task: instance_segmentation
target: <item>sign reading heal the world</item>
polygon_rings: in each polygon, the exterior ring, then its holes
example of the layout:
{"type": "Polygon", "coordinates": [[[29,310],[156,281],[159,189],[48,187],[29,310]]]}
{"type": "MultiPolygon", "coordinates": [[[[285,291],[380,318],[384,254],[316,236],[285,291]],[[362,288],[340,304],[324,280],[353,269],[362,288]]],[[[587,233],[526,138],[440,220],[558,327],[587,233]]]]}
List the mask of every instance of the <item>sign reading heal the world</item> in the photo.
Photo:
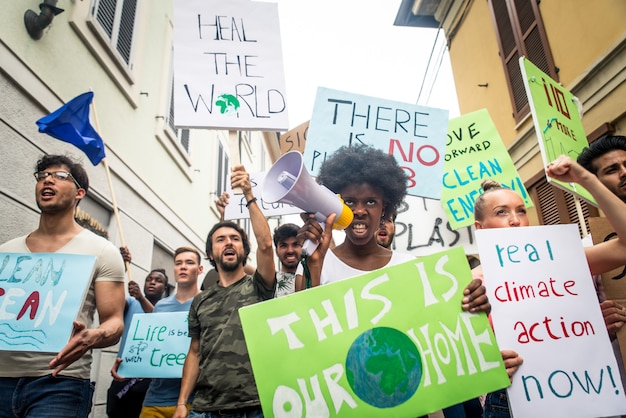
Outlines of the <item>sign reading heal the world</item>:
{"type": "Polygon", "coordinates": [[[268,417],[304,416],[309,417],[358,417],[379,416],[412,417],[422,415],[509,385],[500,354],[485,314],[470,314],[461,310],[462,291],[470,281],[471,275],[462,248],[450,250],[319,287],[243,308],[239,311],[264,415],[268,417]]]}
{"type": "Polygon", "coordinates": [[[245,0],[187,0],[174,2],[174,101],[175,123],[177,127],[287,131],[288,120],[280,33],[277,4],[245,0]]]}
{"type": "Polygon", "coordinates": [[[181,378],[183,365],[187,355],[191,339],[188,335],[188,312],[160,312],[145,314],[134,314],[121,355],[122,360],[117,373],[123,377],[156,378],[181,378]]]}
{"type": "Polygon", "coordinates": [[[304,165],[311,175],[316,176],[323,161],[340,147],[361,144],[370,145],[394,156],[408,176],[407,191],[410,195],[439,199],[441,192],[441,180],[443,172],[443,162],[449,111],[371,97],[318,87],[304,153],[304,165]]]}
{"type": "Polygon", "coordinates": [[[475,200],[482,193],[481,182],[487,179],[491,179],[516,192],[522,197],[526,206],[531,208],[532,202],[487,110],[483,109],[449,120],[445,155],[444,159],[443,188],[441,194],[441,200],[449,221],[454,230],[466,226],[473,225],[474,219],[473,213],[475,200]]]}
{"type": "Polygon", "coordinates": [[[513,382],[508,392],[513,415],[517,418],[544,416],[583,417],[614,416],[626,413],[626,402],[618,368],[612,349],[576,225],[555,225],[549,226],[476,230],[476,235],[485,283],[492,308],[491,316],[500,348],[514,350],[525,360],[513,377],[513,382]]]}
{"type": "Polygon", "coordinates": [[[87,289],[90,284],[96,256],[56,253],[0,253],[0,350],[42,352],[58,352],[67,344],[73,329],[73,324],[83,303],[87,289]]]}
{"type": "MultiPolygon", "coordinates": [[[[290,204],[277,202],[271,203],[264,201],[262,196],[263,185],[267,172],[257,172],[255,173],[250,173],[250,180],[253,193],[257,198],[257,203],[265,217],[302,213],[301,209],[290,204]]],[[[229,202],[225,209],[225,213],[224,217],[226,220],[241,219],[245,219],[250,217],[248,208],[246,206],[247,200],[243,194],[235,194],[230,186],[230,174],[227,183],[227,191],[230,197],[229,202]]]]}
{"type": "MultiPolygon", "coordinates": [[[[560,155],[568,155],[575,161],[578,156],[588,144],[575,96],[543,72],[525,57],[520,57],[519,63],[534,123],[536,133],[544,165],[554,160],[560,155]]],[[[574,193],[584,199],[597,206],[597,204],[589,192],[576,183],[565,183],[546,176],[548,182],[574,193]]]]}

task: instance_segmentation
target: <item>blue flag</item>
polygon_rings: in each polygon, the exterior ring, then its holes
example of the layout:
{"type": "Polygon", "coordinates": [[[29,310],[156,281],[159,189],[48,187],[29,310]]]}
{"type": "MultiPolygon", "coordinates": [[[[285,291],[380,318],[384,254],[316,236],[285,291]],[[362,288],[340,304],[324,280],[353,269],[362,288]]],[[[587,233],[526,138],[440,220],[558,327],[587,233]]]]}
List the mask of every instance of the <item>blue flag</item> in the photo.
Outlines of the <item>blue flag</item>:
{"type": "Polygon", "coordinates": [[[91,125],[89,121],[89,107],[92,101],[94,94],[93,92],[86,92],[74,98],[58,109],[50,114],[36,121],[39,128],[39,132],[44,133],[63,141],[73,144],[84,152],[95,167],[105,156],[104,144],[102,138],[91,125]]]}

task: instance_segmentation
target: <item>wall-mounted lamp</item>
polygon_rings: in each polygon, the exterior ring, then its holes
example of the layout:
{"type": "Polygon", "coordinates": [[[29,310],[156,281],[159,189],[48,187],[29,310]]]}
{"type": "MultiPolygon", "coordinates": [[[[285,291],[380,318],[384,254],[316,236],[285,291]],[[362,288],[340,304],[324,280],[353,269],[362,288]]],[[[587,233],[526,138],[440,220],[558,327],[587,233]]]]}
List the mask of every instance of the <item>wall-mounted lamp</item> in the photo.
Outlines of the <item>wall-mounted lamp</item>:
{"type": "Polygon", "coordinates": [[[63,12],[65,10],[56,7],[57,0],[45,0],[39,4],[40,11],[39,15],[30,9],[25,12],[24,17],[24,24],[29,35],[35,40],[39,40],[43,35],[43,30],[49,26],[55,16],[63,12]]]}

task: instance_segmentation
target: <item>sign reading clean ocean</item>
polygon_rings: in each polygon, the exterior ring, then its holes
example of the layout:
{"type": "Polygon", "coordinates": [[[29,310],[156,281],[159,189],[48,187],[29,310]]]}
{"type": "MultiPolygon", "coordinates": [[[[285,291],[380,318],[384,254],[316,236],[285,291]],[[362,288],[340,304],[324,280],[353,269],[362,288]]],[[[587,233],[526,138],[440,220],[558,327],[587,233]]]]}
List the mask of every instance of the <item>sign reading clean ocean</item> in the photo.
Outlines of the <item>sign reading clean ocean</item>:
{"type": "Polygon", "coordinates": [[[499,350],[485,314],[471,314],[460,310],[464,288],[472,278],[462,247],[453,249],[355,277],[242,308],[239,312],[263,410],[265,417],[413,417],[422,415],[506,386],[509,382],[499,350]]]}
{"type": "Polygon", "coordinates": [[[311,175],[316,176],[323,161],[341,146],[353,146],[359,144],[368,144],[394,156],[408,176],[407,189],[408,194],[435,199],[440,199],[445,145],[448,122],[448,111],[323,88],[318,88],[304,153],[304,165],[311,175]]]}
{"type": "Polygon", "coordinates": [[[96,258],[94,256],[57,253],[0,253],[0,350],[15,351],[50,352],[59,352],[68,342],[76,319],[90,282],[96,258]]]}

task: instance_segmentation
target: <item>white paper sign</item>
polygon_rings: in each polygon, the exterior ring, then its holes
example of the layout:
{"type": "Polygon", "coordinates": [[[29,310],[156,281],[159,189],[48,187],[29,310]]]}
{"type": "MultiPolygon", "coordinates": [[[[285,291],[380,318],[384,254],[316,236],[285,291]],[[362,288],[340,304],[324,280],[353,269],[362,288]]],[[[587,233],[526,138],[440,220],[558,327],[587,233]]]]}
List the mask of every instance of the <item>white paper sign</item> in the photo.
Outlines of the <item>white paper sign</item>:
{"type": "Polygon", "coordinates": [[[477,230],[476,235],[487,291],[492,307],[491,315],[498,344],[502,349],[512,349],[518,352],[525,361],[514,375],[512,385],[508,390],[513,415],[517,418],[546,416],[563,417],[594,417],[626,414],[626,401],[617,365],[603,319],[576,225],[555,225],[549,226],[477,230]]]}
{"type": "Polygon", "coordinates": [[[174,44],[174,100],[175,124],[179,127],[287,131],[288,120],[281,43],[277,4],[245,0],[185,0],[174,2],[175,11],[174,44]]]}
{"type": "Polygon", "coordinates": [[[423,256],[446,250],[453,247],[462,246],[467,254],[477,254],[477,249],[473,235],[473,226],[460,228],[456,231],[450,226],[444,210],[441,201],[407,195],[402,205],[399,209],[396,221],[396,234],[394,239],[393,248],[398,251],[413,254],[417,256],[423,256]]]}
{"type": "MultiPolygon", "coordinates": [[[[254,196],[257,197],[257,203],[266,217],[303,213],[302,210],[292,205],[285,203],[270,203],[263,201],[262,196],[263,183],[267,172],[257,172],[255,173],[250,173],[250,179],[254,196]]],[[[245,219],[250,217],[248,208],[246,206],[246,198],[241,194],[235,195],[230,185],[230,174],[227,181],[227,191],[230,197],[229,202],[225,209],[225,220],[245,219]]]]}

